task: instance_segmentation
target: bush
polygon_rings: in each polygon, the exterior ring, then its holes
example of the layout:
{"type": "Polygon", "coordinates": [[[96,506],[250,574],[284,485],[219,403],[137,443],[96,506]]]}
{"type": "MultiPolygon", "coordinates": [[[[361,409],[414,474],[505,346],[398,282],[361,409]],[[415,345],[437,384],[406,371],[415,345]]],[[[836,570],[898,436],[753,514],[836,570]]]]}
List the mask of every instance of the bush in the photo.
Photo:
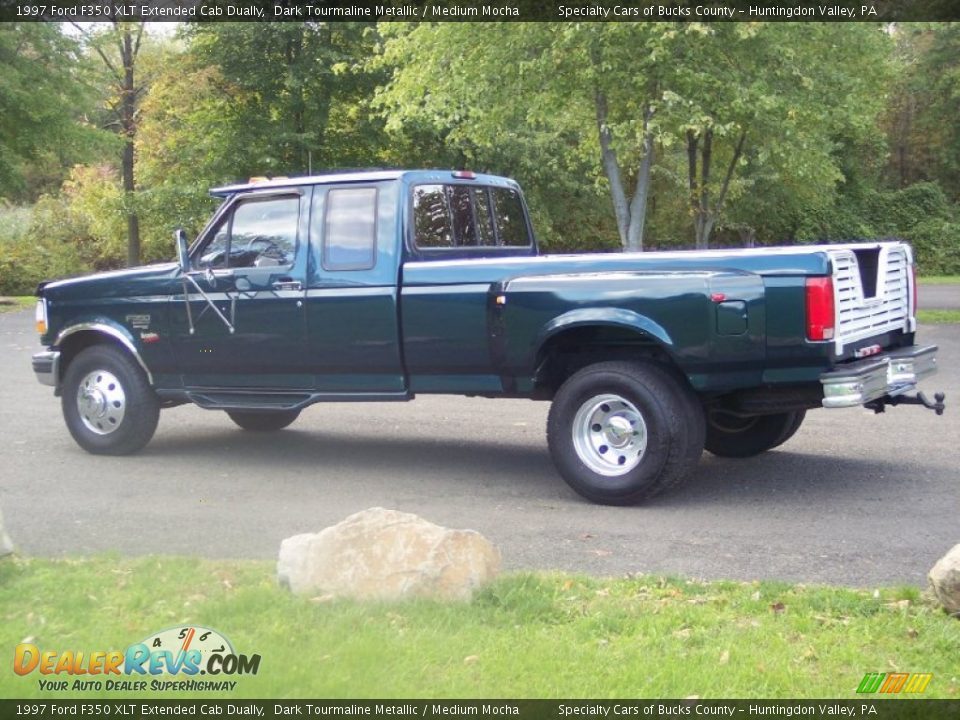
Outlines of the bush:
{"type": "Polygon", "coordinates": [[[906,236],[913,246],[919,275],[960,275],[960,223],[934,218],[917,224],[906,236]]]}
{"type": "Polygon", "coordinates": [[[0,258],[0,295],[31,295],[40,281],[85,273],[95,268],[90,258],[95,255],[86,224],[63,199],[43,196],[30,212],[29,224],[18,236],[6,238],[0,258]]]}

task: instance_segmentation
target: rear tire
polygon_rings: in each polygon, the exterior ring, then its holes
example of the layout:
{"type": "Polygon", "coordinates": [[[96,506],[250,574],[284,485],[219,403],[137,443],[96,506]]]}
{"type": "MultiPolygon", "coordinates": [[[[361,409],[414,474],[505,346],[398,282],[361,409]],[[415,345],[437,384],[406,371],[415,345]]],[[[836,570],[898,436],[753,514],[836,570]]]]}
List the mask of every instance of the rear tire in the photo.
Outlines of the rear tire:
{"type": "Polygon", "coordinates": [[[300,414],[300,410],[284,410],[282,411],[226,411],[229,417],[240,427],[245,430],[257,432],[269,432],[281,430],[294,422],[300,414]]]}
{"type": "Polygon", "coordinates": [[[707,415],[706,449],[715,455],[722,457],[743,458],[754,456],[783,444],[795,434],[803,422],[805,415],[805,410],[791,411],[777,414],[742,417],[718,410],[711,410],[707,415]]]}
{"type": "Polygon", "coordinates": [[[650,363],[604,362],[589,366],[570,377],[555,395],[549,414],[547,427],[548,443],[553,461],[562,477],[577,493],[594,502],[612,505],[631,505],[646,499],[682,480],[696,464],[703,449],[705,421],[700,403],[686,385],[663,368],[650,363]]]}
{"type": "Polygon", "coordinates": [[[82,351],[70,362],[64,376],[61,400],[62,409],[67,427],[76,442],[84,449],[92,454],[125,455],[141,450],[151,439],[158,424],[160,404],[142,369],[128,353],[112,345],[95,345],[82,351]]]}

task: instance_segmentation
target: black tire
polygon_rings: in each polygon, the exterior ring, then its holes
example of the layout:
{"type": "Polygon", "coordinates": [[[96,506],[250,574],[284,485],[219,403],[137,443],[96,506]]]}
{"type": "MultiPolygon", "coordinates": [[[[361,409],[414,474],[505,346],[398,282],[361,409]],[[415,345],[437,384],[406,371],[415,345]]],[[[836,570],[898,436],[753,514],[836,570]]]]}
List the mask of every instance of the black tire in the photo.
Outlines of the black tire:
{"type": "Polygon", "coordinates": [[[275,410],[273,411],[226,411],[229,417],[240,427],[245,430],[257,432],[269,432],[281,430],[294,422],[300,414],[300,410],[275,410]]]}
{"type": "Polygon", "coordinates": [[[787,427],[783,434],[778,440],[769,450],[784,444],[795,435],[800,428],[805,418],[806,410],[800,410],[792,413],[794,415],[794,419],[791,425],[787,427]]]}
{"type": "Polygon", "coordinates": [[[801,425],[805,416],[805,410],[784,412],[776,414],[742,417],[714,409],[707,414],[707,429],[705,446],[708,451],[720,457],[739,458],[751,457],[783,444],[795,434],[801,425]]]}
{"type": "Polygon", "coordinates": [[[111,345],[95,345],[82,351],[69,363],[64,376],[61,399],[62,410],[67,427],[75,441],[84,449],[93,454],[124,455],[133,453],[143,448],[153,437],[158,423],[160,403],[140,365],[126,351],[111,345]]]}
{"type": "Polygon", "coordinates": [[[702,407],[684,380],[651,363],[605,362],[589,366],[570,377],[556,393],[548,416],[547,437],[552,459],[560,474],[575,491],[593,502],[612,505],[631,505],[647,499],[682,480],[696,464],[703,450],[705,423],[702,407]],[[628,469],[619,470],[620,463],[628,469]]]}

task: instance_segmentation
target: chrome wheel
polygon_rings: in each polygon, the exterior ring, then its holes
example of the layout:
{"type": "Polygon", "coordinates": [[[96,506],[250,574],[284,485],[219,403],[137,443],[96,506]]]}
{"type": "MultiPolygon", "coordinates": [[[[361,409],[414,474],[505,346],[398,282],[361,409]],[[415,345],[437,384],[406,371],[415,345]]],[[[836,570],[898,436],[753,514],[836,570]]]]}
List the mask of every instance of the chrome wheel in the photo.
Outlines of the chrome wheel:
{"type": "Polygon", "coordinates": [[[96,370],[85,375],[79,384],[76,398],[79,415],[85,427],[96,435],[107,435],[117,430],[123,421],[126,409],[126,398],[122,385],[115,375],[105,370],[96,370]]]}
{"type": "Polygon", "coordinates": [[[626,474],[639,464],[647,448],[647,427],[643,417],[632,402],[616,394],[604,394],[589,399],[582,404],[576,413],[572,425],[572,436],[574,448],[579,458],[588,468],[601,475],[614,477],[626,474]]]}

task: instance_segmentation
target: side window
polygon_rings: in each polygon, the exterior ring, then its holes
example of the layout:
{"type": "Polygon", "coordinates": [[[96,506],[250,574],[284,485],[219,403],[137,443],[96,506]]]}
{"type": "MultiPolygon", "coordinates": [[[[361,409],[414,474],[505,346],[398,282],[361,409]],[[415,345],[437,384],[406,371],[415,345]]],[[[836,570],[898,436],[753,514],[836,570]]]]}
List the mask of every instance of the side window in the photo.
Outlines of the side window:
{"type": "Polygon", "coordinates": [[[470,195],[471,188],[461,185],[448,185],[446,189],[453,218],[455,245],[471,247],[477,245],[476,229],[470,195]]]}
{"type": "Polygon", "coordinates": [[[376,259],[376,222],[377,190],[373,188],[332,189],[327,193],[323,242],[322,266],[328,271],[373,269],[376,259]]]}
{"type": "Polygon", "coordinates": [[[492,188],[492,195],[494,200],[498,245],[512,247],[525,247],[531,244],[520,195],[516,190],[505,188],[492,188]]]}
{"type": "Polygon", "coordinates": [[[480,187],[462,184],[445,185],[424,185],[415,187],[413,191],[415,245],[422,249],[473,247],[529,247],[531,242],[521,199],[518,191],[508,188],[480,187]]]}
{"type": "Polygon", "coordinates": [[[484,246],[496,246],[496,241],[493,228],[492,216],[487,188],[474,188],[473,192],[474,204],[479,242],[478,244],[484,246]]]}
{"type": "Polygon", "coordinates": [[[295,258],[299,212],[299,197],[242,200],[215,229],[209,242],[201,251],[198,263],[199,268],[250,268],[291,266],[295,258]]]}
{"type": "Polygon", "coordinates": [[[415,243],[420,248],[446,248],[454,246],[452,225],[446,196],[442,185],[424,185],[415,187],[413,193],[414,209],[415,243]]]}

